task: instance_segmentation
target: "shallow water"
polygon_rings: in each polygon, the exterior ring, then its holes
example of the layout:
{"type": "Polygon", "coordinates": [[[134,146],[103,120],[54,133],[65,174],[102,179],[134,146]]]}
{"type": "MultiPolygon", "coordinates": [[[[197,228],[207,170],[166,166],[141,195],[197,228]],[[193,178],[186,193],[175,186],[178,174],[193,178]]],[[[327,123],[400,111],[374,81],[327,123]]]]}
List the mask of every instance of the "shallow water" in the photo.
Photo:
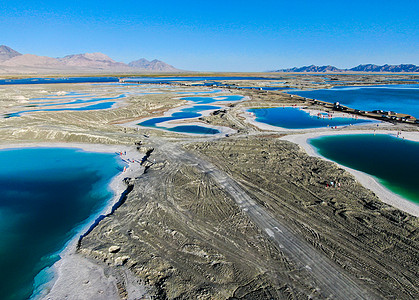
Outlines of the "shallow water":
{"type": "Polygon", "coordinates": [[[186,133],[199,134],[216,134],[221,131],[214,129],[208,127],[195,125],[181,125],[173,127],[168,127],[157,124],[164,122],[178,120],[186,119],[195,118],[202,116],[200,112],[208,110],[216,110],[222,108],[217,106],[203,105],[194,105],[196,106],[189,107],[182,109],[178,112],[176,112],[167,117],[158,117],[149,119],[138,124],[138,125],[146,127],[157,128],[163,129],[174,132],[186,133]]]}
{"type": "Polygon", "coordinates": [[[287,90],[293,89],[294,88],[286,87],[238,87],[238,89],[244,89],[257,90],[270,91],[287,90]]]}
{"type": "Polygon", "coordinates": [[[68,78],[65,77],[61,78],[38,78],[16,79],[8,79],[0,80],[0,85],[7,85],[28,84],[44,84],[67,83],[83,83],[106,82],[117,82],[120,80],[115,77],[68,77],[68,78]]]}
{"type": "Polygon", "coordinates": [[[298,108],[288,107],[277,107],[275,108],[263,108],[249,109],[248,111],[255,114],[257,122],[265,123],[274,126],[290,129],[302,129],[317,128],[335,126],[346,126],[351,124],[372,123],[373,121],[364,119],[348,118],[344,118],[338,117],[328,118],[323,115],[323,117],[311,115],[307,112],[298,108]]]}
{"type": "Polygon", "coordinates": [[[218,106],[205,105],[218,102],[232,102],[239,101],[244,99],[244,97],[239,95],[228,95],[226,96],[204,97],[183,97],[179,99],[192,102],[196,104],[196,105],[182,109],[178,112],[173,113],[169,116],[165,117],[158,117],[149,119],[142,122],[137,125],[147,127],[158,128],[174,132],[182,133],[201,134],[217,134],[221,132],[219,130],[204,126],[194,125],[182,125],[171,127],[159,125],[158,124],[169,121],[180,120],[185,120],[195,118],[202,116],[201,112],[210,110],[213,111],[222,108],[218,106]]]}
{"type": "Polygon", "coordinates": [[[377,178],[379,182],[395,193],[411,201],[419,204],[419,154],[419,142],[415,142],[406,140],[392,136],[379,134],[375,135],[371,134],[363,134],[361,135],[350,135],[328,136],[311,139],[309,140],[310,144],[316,148],[319,154],[338,163],[369,174],[377,178]]]}
{"type": "Polygon", "coordinates": [[[118,95],[120,96],[112,97],[91,98],[84,98],[77,97],[76,99],[69,101],[65,101],[61,102],[57,100],[69,100],[68,98],[60,99],[56,99],[56,101],[52,102],[45,103],[33,102],[29,104],[34,105],[38,107],[61,106],[59,105],[78,105],[82,104],[98,102],[102,102],[111,100],[115,100],[127,97],[124,95],[118,95]]]}
{"type": "Polygon", "coordinates": [[[226,96],[206,97],[182,97],[181,100],[184,100],[191,101],[197,104],[209,104],[217,102],[230,102],[243,100],[244,96],[234,95],[228,95],[226,96]]]}
{"type": "Polygon", "coordinates": [[[197,76],[199,77],[157,77],[153,78],[149,77],[128,78],[124,78],[125,82],[130,82],[153,83],[166,83],[170,84],[174,81],[205,81],[205,80],[209,81],[232,80],[272,80],[272,78],[254,77],[201,77],[197,76]]]}
{"type": "Polygon", "coordinates": [[[50,266],[59,259],[58,253],[77,232],[77,228],[95,215],[103,208],[113,195],[108,186],[112,178],[123,169],[122,161],[113,154],[90,153],[75,149],[55,148],[25,148],[27,149],[0,150],[0,192],[2,196],[0,202],[0,291],[1,299],[26,299],[32,294],[34,277],[43,269],[50,266]]]}
{"type": "Polygon", "coordinates": [[[80,107],[75,107],[73,108],[69,107],[65,108],[45,109],[24,110],[17,112],[13,113],[9,113],[5,115],[6,118],[15,117],[19,117],[23,114],[25,113],[38,112],[49,112],[54,111],[58,112],[65,111],[81,111],[100,110],[112,108],[112,106],[117,102],[101,102],[103,103],[99,103],[91,105],[80,107]]]}
{"type": "Polygon", "coordinates": [[[298,91],[288,92],[288,93],[333,103],[338,102],[343,105],[356,109],[370,111],[376,110],[393,111],[401,113],[409,114],[419,119],[419,84],[404,84],[399,85],[369,86],[337,87],[329,89],[324,89],[305,91],[298,91]]]}

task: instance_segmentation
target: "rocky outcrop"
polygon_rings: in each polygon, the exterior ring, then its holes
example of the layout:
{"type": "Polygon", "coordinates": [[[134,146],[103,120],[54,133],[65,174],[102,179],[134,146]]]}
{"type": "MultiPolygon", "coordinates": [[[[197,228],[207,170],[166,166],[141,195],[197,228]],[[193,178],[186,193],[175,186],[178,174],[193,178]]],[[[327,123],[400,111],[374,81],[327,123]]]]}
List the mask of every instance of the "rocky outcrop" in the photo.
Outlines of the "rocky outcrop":
{"type": "Polygon", "coordinates": [[[22,54],[18,52],[7,46],[3,45],[1,45],[0,48],[0,62],[5,61],[14,57],[22,55],[22,54]]]}
{"type": "Polygon", "coordinates": [[[419,66],[418,66],[411,64],[390,65],[386,64],[381,66],[372,64],[363,64],[365,65],[360,65],[356,67],[349,69],[350,71],[371,72],[419,72],[419,66]]]}
{"type": "Polygon", "coordinates": [[[126,64],[115,61],[108,56],[104,54],[100,53],[87,53],[83,54],[68,55],[58,60],[66,66],[86,68],[111,69],[118,69],[122,70],[126,69],[130,69],[126,64]]]}
{"type": "Polygon", "coordinates": [[[45,56],[39,56],[31,54],[26,54],[22,55],[16,56],[1,63],[2,65],[10,67],[64,67],[65,65],[64,63],[57,59],[45,56]]]}
{"type": "Polygon", "coordinates": [[[297,72],[340,72],[344,71],[333,66],[328,65],[326,66],[321,66],[309,65],[311,66],[306,66],[298,68],[296,67],[288,69],[284,69],[275,71],[276,72],[292,72],[290,73],[297,72]]]}
{"type": "Polygon", "coordinates": [[[179,72],[180,70],[162,61],[156,59],[151,61],[149,61],[145,58],[141,58],[141,59],[134,61],[130,62],[128,65],[131,67],[139,69],[147,70],[151,70],[159,72],[179,72]]]}

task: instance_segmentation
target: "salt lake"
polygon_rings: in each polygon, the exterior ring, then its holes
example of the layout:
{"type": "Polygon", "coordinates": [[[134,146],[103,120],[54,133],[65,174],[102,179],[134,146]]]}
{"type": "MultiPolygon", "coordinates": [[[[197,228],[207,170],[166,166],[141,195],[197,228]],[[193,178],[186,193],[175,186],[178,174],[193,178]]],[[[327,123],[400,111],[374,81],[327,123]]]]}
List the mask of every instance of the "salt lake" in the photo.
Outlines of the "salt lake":
{"type": "MultiPolygon", "coordinates": [[[[59,259],[59,253],[70,239],[76,235],[83,225],[96,216],[107,204],[113,196],[113,192],[109,188],[109,184],[112,178],[123,170],[123,162],[115,154],[86,152],[78,149],[62,148],[24,148],[0,150],[0,192],[2,196],[0,200],[0,259],[0,291],[1,299],[9,300],[16,299],[26,299],[33,293],[35,276],[42,270],[49,267],[59,259]]],[[[38,280],[37,284],[41,284],[50,279],[45,272],[38,280]]]]}
{"type": "Polygon", "coordinates": [[[315,99],[332,103],[337,102],[343,105],[356,109],[370,111],[376,110],[393,111],[401,113],[409,114],[419,119],[419,84],[400,84],[396,85],[362,86],[335,87],[328,89],[309,90],[303,91],[291,91],[287,93],[297,95],[304,97],[315,99]]]}

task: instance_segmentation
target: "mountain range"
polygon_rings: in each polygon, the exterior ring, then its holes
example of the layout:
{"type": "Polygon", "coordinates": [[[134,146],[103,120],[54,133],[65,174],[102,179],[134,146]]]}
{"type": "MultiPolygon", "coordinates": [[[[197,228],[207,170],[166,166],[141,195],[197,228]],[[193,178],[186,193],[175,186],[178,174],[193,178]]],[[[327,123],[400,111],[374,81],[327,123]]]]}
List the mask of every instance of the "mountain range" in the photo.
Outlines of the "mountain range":
{"type": "Polygon", "coordinates": [[[390,65],[386,64],[381,66],[373,64],[362,64],[358,66],[348,69],[340,69],[330,65],[324,66],[319,66],[311,65],[298,68],[296,67],[287,69],[283,69],[272,71],[270,72],[287,72],[291,73],[312,72],[316,73],[321,72],[325,73],[326,72],[395,72],[393,73],[400,72],[419,72],[419,66],[411,64],[390,65]]]}
{"type": "Polygon", "coordinates": [[[162,61],[156,60],[149,61],[143,58],[126,64],[121,62],[117,62],[106,55],[102,53],[89,53],[69,55],[59,58],[55,58],[44,56],[40,56],[32,54],[22,54],[7,46],[1,44],[0,49],[0,73],[69,73],[73,72],[88,73],[123,72],[131,72],[135,73],[146,72],[180,72],[182,71],[162,61]]]}

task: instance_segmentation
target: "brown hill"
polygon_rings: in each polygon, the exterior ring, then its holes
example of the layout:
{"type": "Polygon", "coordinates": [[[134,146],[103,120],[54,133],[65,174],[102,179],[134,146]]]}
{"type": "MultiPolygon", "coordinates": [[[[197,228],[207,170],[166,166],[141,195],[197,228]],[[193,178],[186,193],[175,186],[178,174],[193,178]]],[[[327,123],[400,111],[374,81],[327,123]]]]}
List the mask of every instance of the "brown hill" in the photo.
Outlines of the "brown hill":
{"type": "Polygon", "coordinates": [[[148,59],[143,58],[129,63],[128,65],[134,68],[144,69],[144,70],[160,72],[179,72],[180,70],[162,61],[156,59],[151,61],[146,60],[148,59]]]}
{"type": "Polygon", "coordinates": [[[0,73],[73,73],[78,72],[82,73],[129,72],[135,73],[146,72],[179,72],[182,71],[162,61],[157,60],[149,61],[145,59],[141,59],[127,64],[121,62],[117,62],[106,55],[102,53],[89,53],[69,55],[61,58],[55,58],[44,56],[39,56],[31,54],[25,54],[23,55],[9,47],[5,46],[0,46],[0,73]]]}
{"type": "Polygon", "coordinates": [[[22,54],[16,51],[9,47],[4,45],[0,45],[0,62],[5,61],[14,57],[22,55],[22,54]]]}

